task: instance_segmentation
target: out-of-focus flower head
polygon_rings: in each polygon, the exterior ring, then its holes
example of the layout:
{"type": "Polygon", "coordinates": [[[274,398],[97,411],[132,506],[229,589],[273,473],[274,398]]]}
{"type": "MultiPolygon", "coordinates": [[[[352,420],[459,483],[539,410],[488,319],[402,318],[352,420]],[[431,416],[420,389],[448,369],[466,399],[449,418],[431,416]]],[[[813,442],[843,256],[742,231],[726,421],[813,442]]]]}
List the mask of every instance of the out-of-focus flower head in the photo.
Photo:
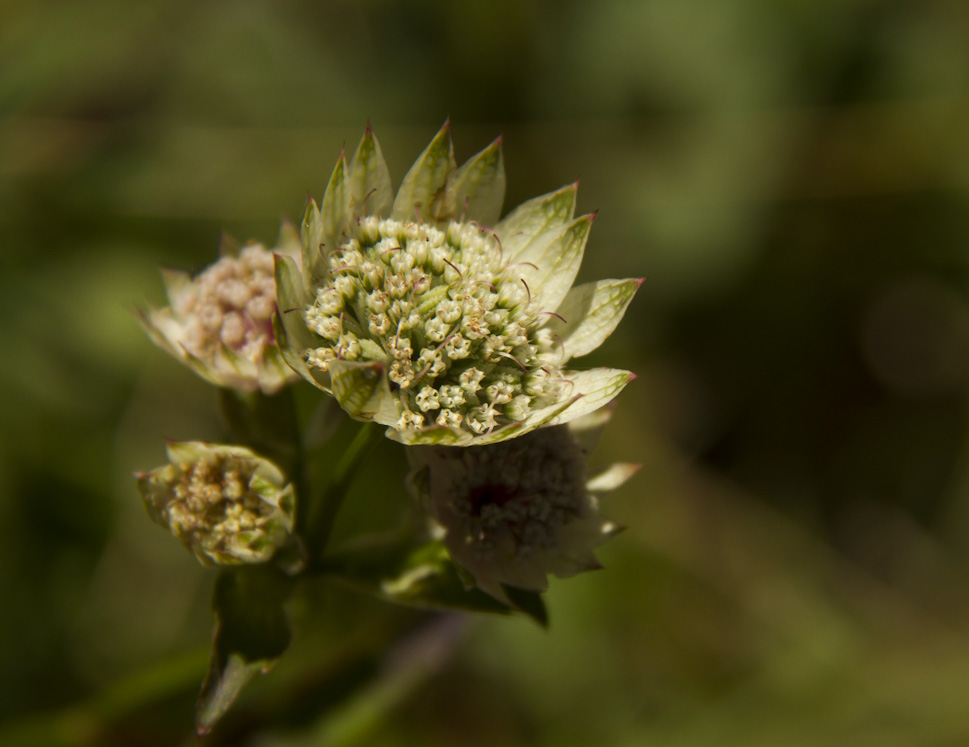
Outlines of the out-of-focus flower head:
{"type": "Polygon", "coordinates": [[[169,464],[137,476],[139,489],[152,520],[167,528],[187,546],[204,565],[233,565],[265,562],[291,538],[295,513],[295,497],[293,489],[277,466],[244,447],[190,442],[170,442],[167,448],[169,464]]]}
{"type": "Polygon", "coordinates": [[[619,531],[616,525],[599,517],[595,493],[616,488],[635,472],[636,465],[617,464],[589,481],[586,476],[586,443],[610,416],[606,408],[565,425],[539,429],[521,437],[496,444],[470,447],[422,446],[407,450],[414,468],[408,482],[443,533],[443,541],[451,557],[468,575],[471,583],[507,604],[506,586],[537,592],[546,590],[548,573],[563,578],[600,567],[592,550],[619,531]]]}
{"type": "Polygon", "coordinates": [[[483,445],[522,435],[542,426],[566,423],[609,402],[634,375],[611,367],[577,372],[566,367],[571,358],[593,351],[615,329],[641,281],[636,279],[598,281],[573,287],[594,215],[574,216],[576,184],[530,200],[499,221],[505,185],[500,138],[460,167],[456,164],[447,123],[408,171],[395,197],[379,145],[369,126],[349,164],[342,152],[319,207],[311,200],[302,227],[302,266],[281,256],[277,262],[280,344],[287,361],[300,374],[334,396],[351,416],[388,425],[388,435],[406,444],[483,445]]]}
{"type": "Polygon", "coordinates": [[[139,313],[142,325],[156,344],[212,383],[224,387],[247,391],[260,390],[269,395],[299,378],[281,357],[271,321],[277,306],[273,264],[275,252],[292,256],[299,256],[299,236],[292,226],[284,223],[276,247],[270,250],[257,243],[251,243],[239,248],[224,240],[222,258],[194,277],[181,271],[164,271],[163,275],[170,306],[139,313]]]}

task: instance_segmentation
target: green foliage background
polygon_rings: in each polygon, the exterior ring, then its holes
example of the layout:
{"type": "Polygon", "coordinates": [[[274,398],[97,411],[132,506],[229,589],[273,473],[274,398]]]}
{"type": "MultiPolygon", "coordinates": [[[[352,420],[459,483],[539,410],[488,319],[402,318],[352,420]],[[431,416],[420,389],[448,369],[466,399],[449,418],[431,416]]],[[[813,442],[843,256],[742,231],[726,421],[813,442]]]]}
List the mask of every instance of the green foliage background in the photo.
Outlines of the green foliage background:
{"type": "MultiPolygon", "coordinates": [[[[647,276],[623,326],[588,362],[631,368],[642,375],[623,395],[597,458],[643,462],[642,472],[604,504],[606,514],[630,528],[600,553],[607,571],[552,584],[548,633],[522,618],[431,619],[326,587],[297,611],[297,651],[254,687],[209,742],[254,745],[821,745],[936,746],[969,744],[969,469],[966,431],[969,376],[969,5],[953,0],[919,2],[714,0],[418,0],[189,2],[185,0],[11,1],[0,4],[0,532],[0,743],[10,744],[189,745],[193,702],[205,665],[212,576],[146,518],[130,473],[162,463],[164,438],[219,438],[213,391],[150,345],[129,310],[163,298],[158,265],[200,269],[215,258],[220,233],[272,242],[281,216],[299,219],[307,192],[319,196],[342,142],[354,146],[369,117],[397,180],[448,115],[461,161],[503,132],[509,185],[506,208],[581,177],[579,210],[600,209],[580,278],[647,276]]],[[[409,498],[374,469],[348,501],[345,528],[376,512],[391,525],[409,498]]],[[[402,455],[389,443],[373,458],[403,474],[402,455]]]]}

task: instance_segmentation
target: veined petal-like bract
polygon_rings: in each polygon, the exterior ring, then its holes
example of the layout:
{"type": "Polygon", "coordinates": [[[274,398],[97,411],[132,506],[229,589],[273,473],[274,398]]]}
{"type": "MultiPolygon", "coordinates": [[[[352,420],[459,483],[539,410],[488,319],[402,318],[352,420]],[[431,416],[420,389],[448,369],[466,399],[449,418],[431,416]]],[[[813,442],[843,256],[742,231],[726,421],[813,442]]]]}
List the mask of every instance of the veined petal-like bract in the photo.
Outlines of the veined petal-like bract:
{"type": "Polygon", "coordinates": [[[566,368],[571,358],[591,352],[614,330],[641,282],[637,279],[599,281],[573,287],[594,215],[574,216],[576,184],[530,200],[499,220],[505,184],[500,138],[458,168],[447,123],[408,171],[396,196],[378,143],[369,125],[351,162],[341,154],[319,206],[311,200],[302,225],[302,263],[278,256],[276,274],[279,303],[277,334],[285,360],[300,374],[334,396],[352,417],[388,425],[388,435],[406,444],[481,445],[519,436],[540,427],[565,423],[607,404],[634,375],[611,367],[577,372],[566,368]]]}

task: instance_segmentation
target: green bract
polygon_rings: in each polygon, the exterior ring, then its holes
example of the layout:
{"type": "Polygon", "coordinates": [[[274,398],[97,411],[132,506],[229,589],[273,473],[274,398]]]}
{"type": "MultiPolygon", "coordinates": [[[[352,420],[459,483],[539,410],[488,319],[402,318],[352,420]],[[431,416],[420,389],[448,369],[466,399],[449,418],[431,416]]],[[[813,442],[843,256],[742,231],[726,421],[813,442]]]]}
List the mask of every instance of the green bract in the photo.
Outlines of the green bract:
{"type": "Polygon", "coordinates": [[[166,450],[170,464],[137,476],[139,489],[151,518],[180,538],[204,565],[233,565],[264,562],[289,540],[293,530],[295,507],[294,490],[277,466],[244,447],[206,444],[199,442],[171,442],[166,450]]]}
{"type": "Polygon", "coordinates": [[[248,244],[240,249],[224,240],[222,249],[223,257],[194,278],[187,273],[167,270],[163,274],[170,307],[138,313],[143,326],[156,344],[187,365],[213,384],[245,391],[260,390],[269,395],[299,378],[282,359],[275,340],[272,318],[276,308],[276,293],[273,265],[274,252],[299,256],[299,238],[293,226],[283,224],[276,249],[268,250],[260,244],[248,244]]]}
{"type": "Polygon", "coordinates": [[[591,493],[615,488],[635,472],[635,465],[617,464],[591,480],[586,479],[584,437],[596,434],[609,416],[607,408],[560,427],[543,428],[504,443],[460,449],[446,446],[419,446],[408,451],[414,470],[407,481],[443,532],[443,542],[454,561],[469,574],[467,581],[505,603],[510,603],[505,586],[539,593],[546,589],[548,573],[562,578],[600,567],[593,553],[594,548],[615,534],[619,528],[598,516],[596,499],[591,493]]]}
{"type": "Polygon", "coordinates": [[[388,435],[406,444],[472,445],[503,441],[543,426],[565,423],[610,402],[633,376],[629,371],[606,368],[577,372],[565,368],[571,358],[591,352],[616,328],[641,280],[605,280],[573,287],[594,215],[574,218],[576,184],[525,202],[499,222],[505,182],[500,139],[457,168],[447,123],[408,171],[395,197],[379,145],[369,126],[351,162],[341,154],[319,206],[310,200],[302,227],[302,268],[293,260],[279,256],[275,265],[280,312],[276,331],[284,358],[302,376],[333,395],[352,417],[388,425],[388,435]]]}

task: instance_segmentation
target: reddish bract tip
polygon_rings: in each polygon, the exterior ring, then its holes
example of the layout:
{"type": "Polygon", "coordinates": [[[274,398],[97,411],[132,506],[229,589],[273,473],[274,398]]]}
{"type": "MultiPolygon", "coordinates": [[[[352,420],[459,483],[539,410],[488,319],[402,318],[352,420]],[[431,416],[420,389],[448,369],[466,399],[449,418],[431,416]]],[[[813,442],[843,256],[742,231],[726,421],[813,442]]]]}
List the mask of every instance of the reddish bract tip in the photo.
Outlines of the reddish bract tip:
{"type": "Polygon", "coordinates": [[[637,285],[637,289],[646,281],[646,277],[642,277],[638,278],[635,278],[637,285]]]}
{"type": "Polygon", "coordinates": [[[503,142],[503,136],[504,135],[500,134],[493,140],[492,145],[496,147],[501,147],[501,146],[503,142]]]}

